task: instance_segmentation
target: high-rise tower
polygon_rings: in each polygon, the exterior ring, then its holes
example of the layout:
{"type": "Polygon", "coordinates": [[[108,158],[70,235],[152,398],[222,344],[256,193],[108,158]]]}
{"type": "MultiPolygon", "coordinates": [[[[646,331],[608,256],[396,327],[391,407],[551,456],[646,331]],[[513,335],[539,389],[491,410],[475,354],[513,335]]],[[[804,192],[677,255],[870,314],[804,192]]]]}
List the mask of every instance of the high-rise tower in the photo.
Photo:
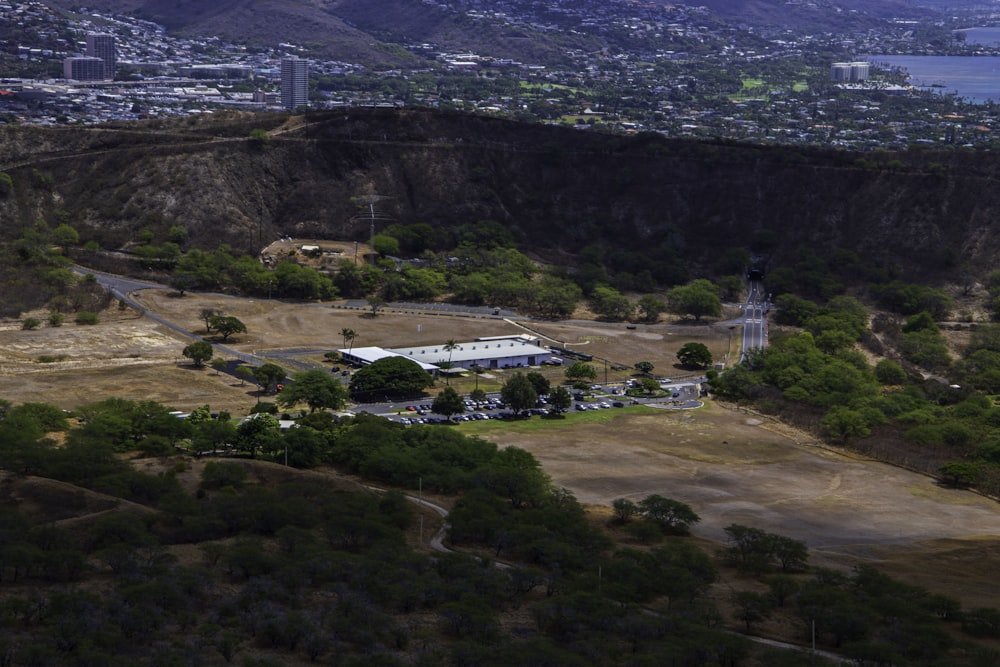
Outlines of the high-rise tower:
{"type": "Polygon", "coordinates": [[[87,56],[99,58],[104,62],[104,78],[110,80],[115,79],[116,67],[116,60],[115,37],[109,34],[95,33],[91,33],[87,35],[87,56]]]}
{"type": "Polygon", "coordinates": [[[308,104],[308,61],[295,57],[281,59],[281,106],[289,111],[308,104]]]}

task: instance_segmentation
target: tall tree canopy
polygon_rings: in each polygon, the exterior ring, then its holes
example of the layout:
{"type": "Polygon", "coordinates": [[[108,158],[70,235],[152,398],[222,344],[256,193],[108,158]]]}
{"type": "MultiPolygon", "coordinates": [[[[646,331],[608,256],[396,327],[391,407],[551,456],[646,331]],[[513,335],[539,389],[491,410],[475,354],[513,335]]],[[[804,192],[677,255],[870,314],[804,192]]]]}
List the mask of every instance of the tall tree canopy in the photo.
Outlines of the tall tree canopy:
{"type": "Polygon", "coordinates": [[[350,388],[351,397],[359,401],[392,400],[419,397],[425,388],[432,384],[433,380],[428,372],[424,370],[415,361],[402,357],[388,357],[378,360],[358,370],[351,379],[350,388]]]}
{"type": "Polygon", "coordinates": [[[321,370],[310,370],[293,375],[291,384],[285,387],[277,399],[279,406],[287,408],[301,402],[307,403],[312,413],[318,409],[332,409],[336,410],[342,408],[348,399],[347,389],[335,378],[321,370]]]}

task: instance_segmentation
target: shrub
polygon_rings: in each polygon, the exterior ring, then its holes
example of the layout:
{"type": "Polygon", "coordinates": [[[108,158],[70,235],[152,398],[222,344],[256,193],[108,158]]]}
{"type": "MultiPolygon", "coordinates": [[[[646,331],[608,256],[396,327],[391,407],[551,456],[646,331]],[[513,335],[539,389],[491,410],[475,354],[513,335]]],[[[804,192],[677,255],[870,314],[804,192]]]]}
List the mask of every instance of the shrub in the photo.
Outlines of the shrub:
{"type": "Polygon", "coordinates": [[[67,355],[62,354],[60,355],[41,355],[37,358],[38,363],[53,363],[65,360],[67,355]]]}
{"type": "Polygon", "coordinates": [[[881,385],[899,385],[904,383],[906,379],[906,374],[903,368],[897,362],[887,359],[881,359],[875,366],[875,375],[881,385]]]}
{"type": "Polygon", "coordinates": [[[27,317],[22,322],[22,330],[33,330],[38,328],[41,324],[40,320],[36,318],[32,317],[27,317]]]}
{"type": "Polygon", "coordinates": [[[202,474],[201,489],[218,489],[226,487],[241,488],[245,482],[247,473],[243,466],[237,463],[212,461],[207,463],[202,474]]]}
{"type": "Polygon", "coordinates": [[[99,323],[99,318],[96,313],[88,311],[82,311],[76,315],[75,321],[77,325],[93,325],[99,323]]]}
{"type": "Polygon", "coordinates": [[[49,314],[48,318],[48,322],[51,327],[59,327],[63,324],[64,320],[64,316],[61,312],[54,311],[49,314]]]}
{"type": "Polygon", "coordinates": [[[664,538],[664,534],[661,528],[655,522],[644,519],[627,524],[625,529],[635,541],[645,544],[650,544],[658,542],[664,538]]]}
{"type": "Polygon", "coordinates": [[[276,404],[272,402],[258,402],[250,411],[251,414],[261,413],[274,415],[278,414],[278,408],[276,404]]]}

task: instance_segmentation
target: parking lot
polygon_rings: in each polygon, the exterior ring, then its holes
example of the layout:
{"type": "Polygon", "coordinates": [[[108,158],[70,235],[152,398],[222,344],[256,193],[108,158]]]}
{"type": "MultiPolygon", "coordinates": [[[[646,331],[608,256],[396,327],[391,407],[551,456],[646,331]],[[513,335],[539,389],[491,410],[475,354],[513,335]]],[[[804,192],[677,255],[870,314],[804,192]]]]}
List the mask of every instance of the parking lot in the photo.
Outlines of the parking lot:
{"type": "Polygon", "coordinates": [[[450,417],[434,413],[432,402],[392,403],[369,404],[362,407],[363,411],[381,415],[405,425],[435,424],[500,419],[511,419],[545,415],[621,408],[635,404],[652,404],[662,407],[685,409],[699,407],[699,383],[687,382],[664,386],[670,393],[670,397],[652,399],[624,395],[627,388],[625,383],[613,385],[593,385],[586,394],[575,393],[571,407],[564,411],[554,407],[542,396],[536,406],[517,415],[504,403],[499,393],[488,394],[485,400],[477,401],[465,399],[463,412],[450,417]]]}

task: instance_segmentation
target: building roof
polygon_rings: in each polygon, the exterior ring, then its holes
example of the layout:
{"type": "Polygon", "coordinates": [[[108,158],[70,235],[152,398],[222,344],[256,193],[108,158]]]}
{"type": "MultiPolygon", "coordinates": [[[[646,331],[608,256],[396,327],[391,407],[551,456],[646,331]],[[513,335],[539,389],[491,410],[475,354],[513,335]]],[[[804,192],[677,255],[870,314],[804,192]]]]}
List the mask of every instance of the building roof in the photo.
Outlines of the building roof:
{"type": "Polygon", "coordinates": [[[352,357],[358,359],[367,364],[369,364],[384,358],[395,357],[401,357],[410,358],[421,366],[425,370],[430,372],[437,370],[436,366],[430,363],[426,363],[409,355],[400,352],[379,347],[364,347],[338,350],[342,357],[352,357]]]}
{"type": "Polygon", "coordinates": [[[392,349],[391,351],[412,358],[417,361],[438,364],[450,361],[455,364],[480,360],[497,359],[519,356],[548,355],[551,351],[532,343],[530,339],[519,336],[491,338],[459,343],[455,349],[450,351],[445,349],[444,344],[431,344],[392,349]]]}

